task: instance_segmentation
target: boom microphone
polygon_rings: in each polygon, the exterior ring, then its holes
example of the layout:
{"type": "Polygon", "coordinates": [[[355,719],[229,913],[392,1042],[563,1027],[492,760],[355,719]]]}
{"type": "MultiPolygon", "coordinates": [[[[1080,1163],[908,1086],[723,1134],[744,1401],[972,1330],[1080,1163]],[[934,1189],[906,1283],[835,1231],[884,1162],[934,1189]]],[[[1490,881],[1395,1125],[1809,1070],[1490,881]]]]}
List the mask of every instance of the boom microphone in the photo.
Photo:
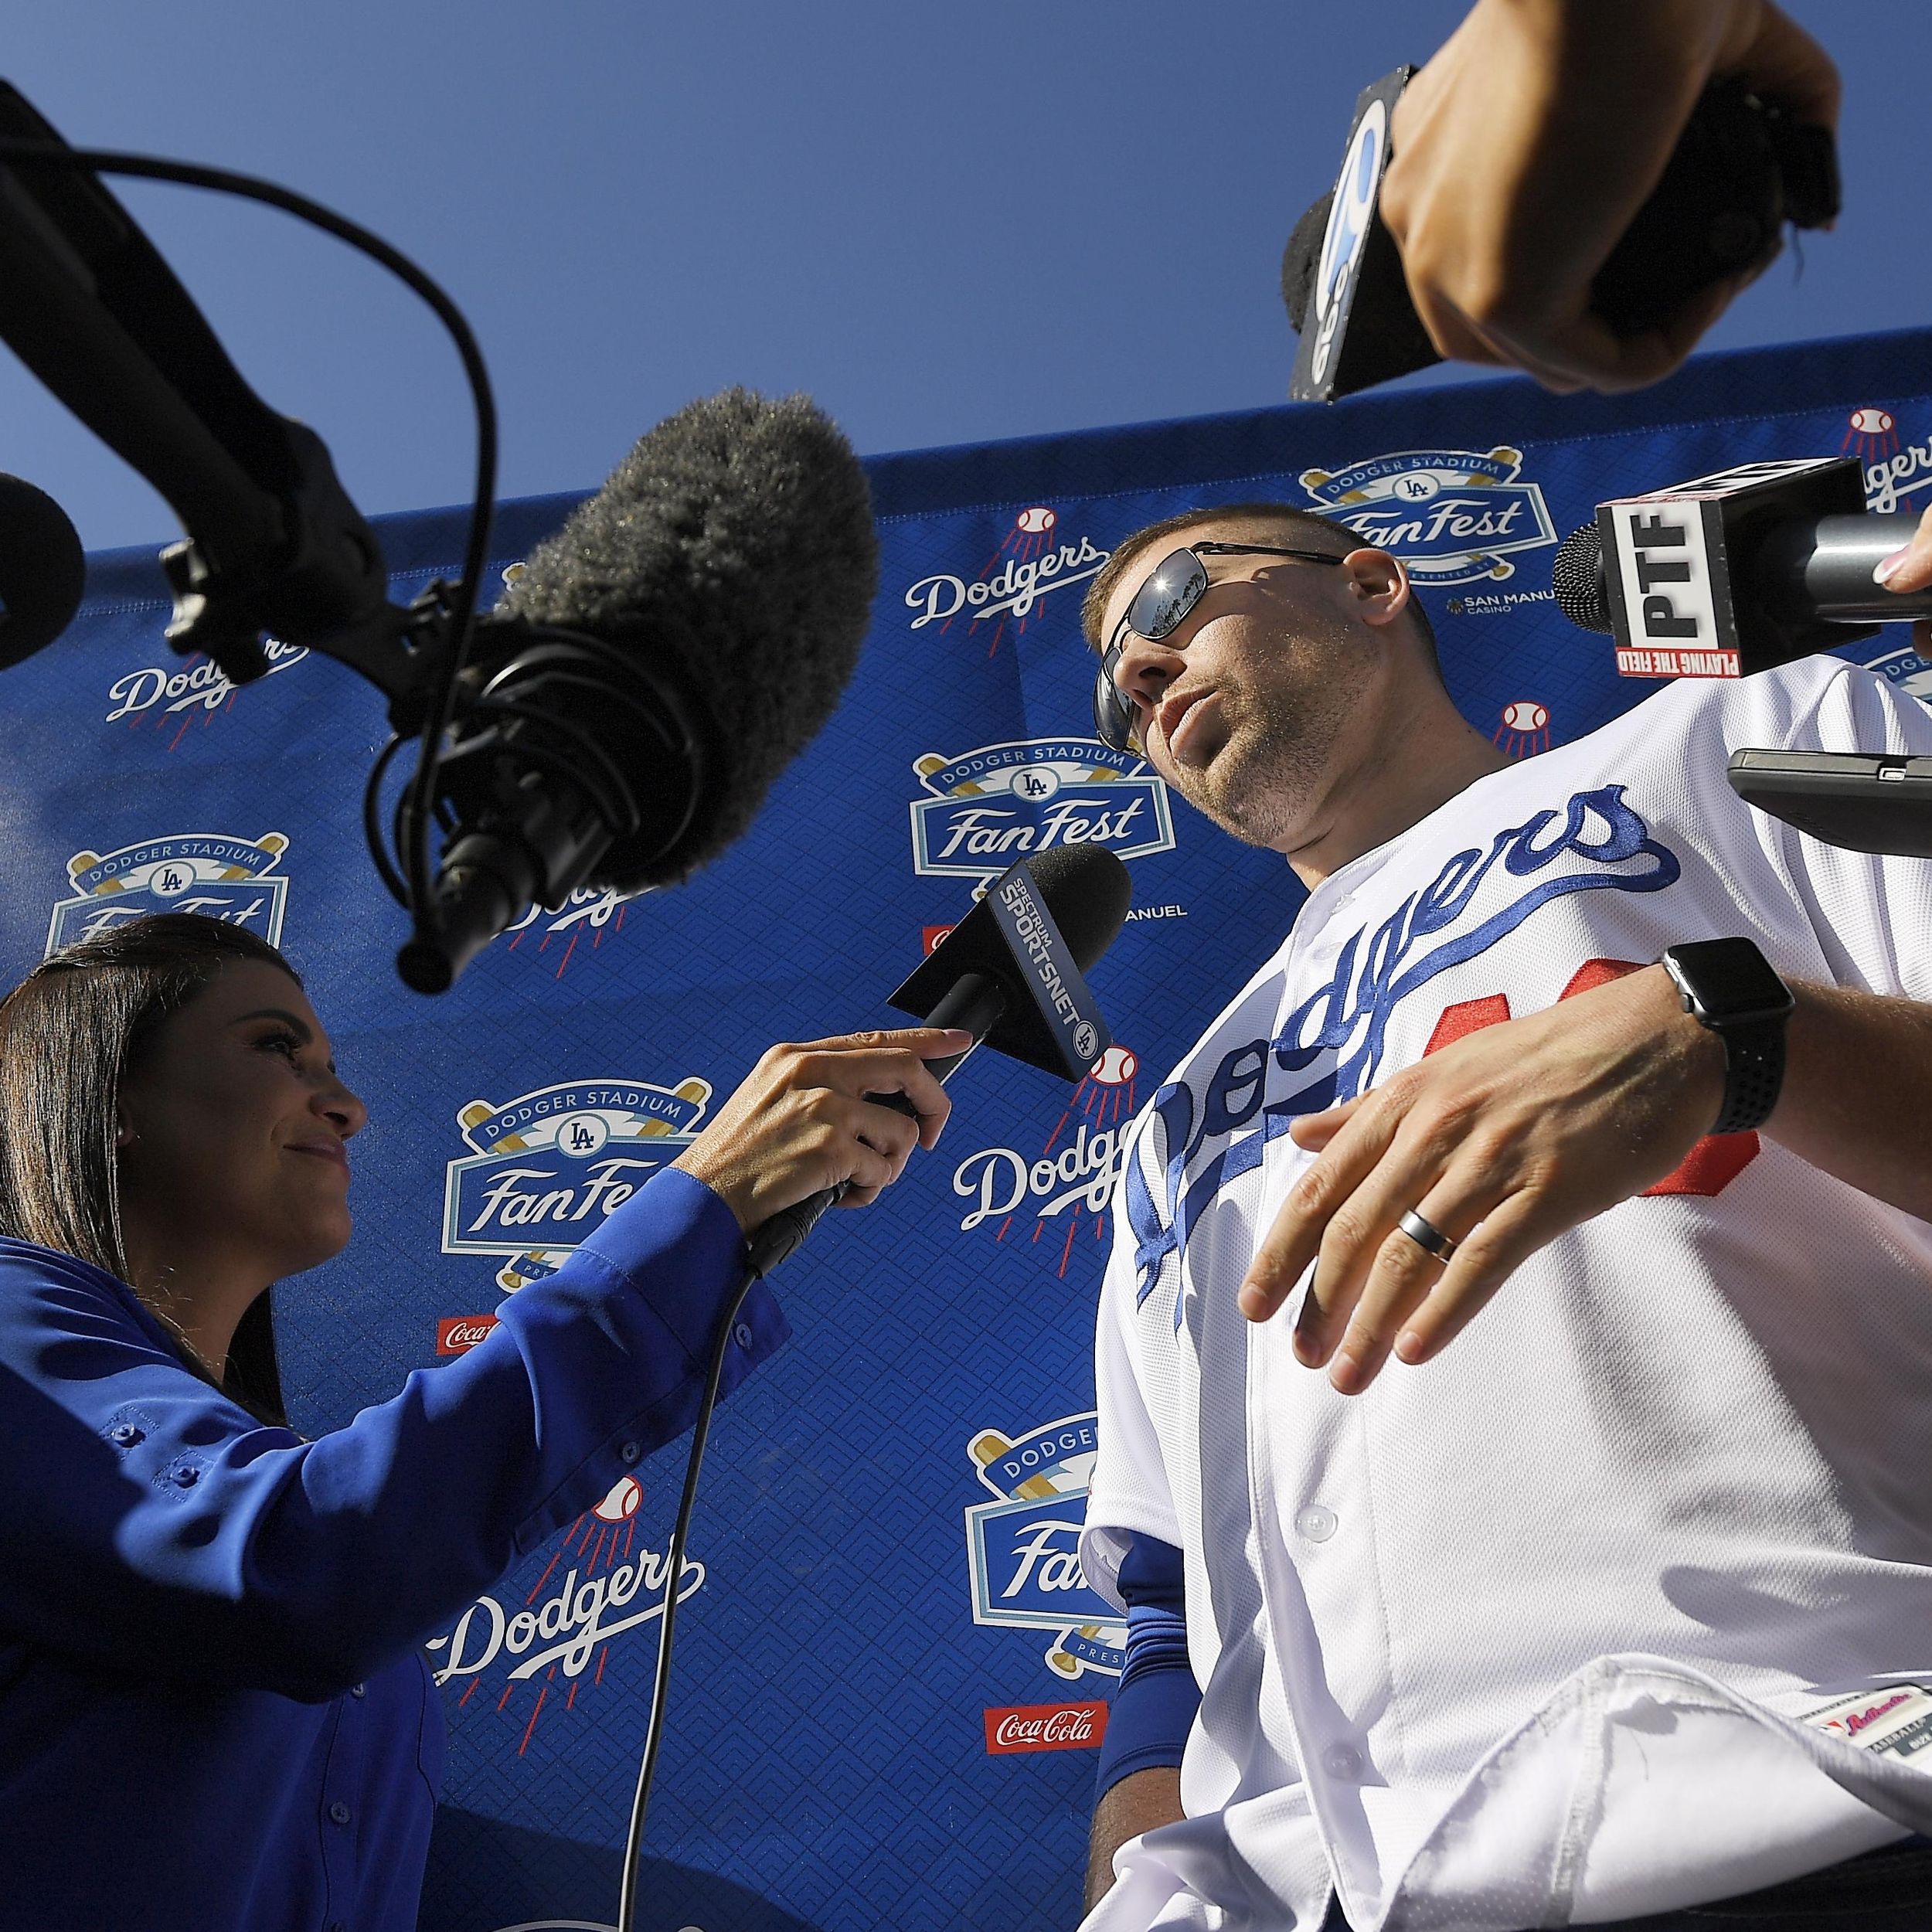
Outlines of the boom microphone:
{"type": "MultiPolygon", "coordinates": [[[[1111,1044],[1110,1032],[1086,988],[1083,977],[1117,936],[1131,900],[1126,866],[1106,847],[1092,844],[1054,848],[1011,867],[893,994],[888,1003],[933,1027],[961,1029],[973,1036],[966,1051],[927,1063],[942,1082],[981,1043],[1059,1077],[1077,1081],[1088,1073],[1111,1044]]],[[[767,1221],[750,1238],[750,1267],[761,1278],[795,1250],[825,1210],[843,1197],[849,1182],[816,1193],[767,1221]]],[[[903,1094],[869,1097],[909,1116],[916,1111],[903,1094]]]]}
{"type": "Polygon", "coordinates": [[[0,474],[0,668],[9,668],[44,647],[64,631],[80,607],[85,591],[85,559],[80,539],[66,514],[52,497],[19,478],[0,474]]]}
{"type": "Polygon", "coordinates": [[[442,991],[474,953],[534,903],[556,905],[580,886],[630,893],[683,878],[743,832],[776,777],[828,717],[855,663],[878,581],[878,549],[863,468],[836,427],[803,396],[771,402],[738,388],[690,405],[645,436],[600,490],[537,548],[495,611],[480,623],[437,789],[456,825],[446,842],[430,920],[398,958],[403,978],[418,991],[442,991]]]}
{"type": "Polygon", "coordinates": [[[1553,590],[1563,613],[1579,627],[1615,636],[1618,672],[1630,677],[1738,676],[1873,635],[1878,624],[1932,617],[1932,590],[1901,595],[1885,590],[1872,577],[1876,563],[1910,541],[1919,521],[1914,515],[1866,514],[1862,466],[1850,457],[1758,462],[1599,506],[1595,520],[1571,533],[1553,563],[1553,590]]]}

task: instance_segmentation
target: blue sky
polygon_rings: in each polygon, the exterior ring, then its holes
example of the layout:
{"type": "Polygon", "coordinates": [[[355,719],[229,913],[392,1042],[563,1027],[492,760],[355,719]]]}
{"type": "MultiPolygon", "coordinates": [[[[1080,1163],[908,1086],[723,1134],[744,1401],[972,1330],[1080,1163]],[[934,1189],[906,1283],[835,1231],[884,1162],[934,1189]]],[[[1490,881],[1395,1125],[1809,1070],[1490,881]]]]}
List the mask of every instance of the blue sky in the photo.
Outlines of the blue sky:
{"type": "MultiPolygon", "coordinates": [[[[1356,90],[1405,59],[1426,59],[1464,9],[1420,0],[1345,9],[1258,0],[1043,0],[1034,5],[875,0],[336,0],[298,8],[282,0],[66,0],[11,16],[3,70],[72,140],[203,159],[283,180],[353,216],[417,257],[468,311],[491,365],[503,420],[502,495],[594,487],[635,437],[682,402],[731,383],[815,393],[866,453],[1253,407],[1284,400],[1294,345],[1276,291],[1281,247],[1299,212],[1333,178],[1356,90]]],[[[267,400],[321,430],[354,498],[369,512],[448,502],[465,494],[471,426],[454,359],[428,314],[371,265],[270,211],[140,182],[117,185],[267,400]]],[[[1912,0],[1801,1],[1789,8],[1830,46],[1846,77],[1845,218],[1750,291],[1709,340],[1716,348],[1912,325],[1932,318],[1932,253],[1917,183],[1932,12],[1912,0]]],[[[167,507],[0,352],[0,465],[53,492],[95,549],[170,538],[167,507]]]]}

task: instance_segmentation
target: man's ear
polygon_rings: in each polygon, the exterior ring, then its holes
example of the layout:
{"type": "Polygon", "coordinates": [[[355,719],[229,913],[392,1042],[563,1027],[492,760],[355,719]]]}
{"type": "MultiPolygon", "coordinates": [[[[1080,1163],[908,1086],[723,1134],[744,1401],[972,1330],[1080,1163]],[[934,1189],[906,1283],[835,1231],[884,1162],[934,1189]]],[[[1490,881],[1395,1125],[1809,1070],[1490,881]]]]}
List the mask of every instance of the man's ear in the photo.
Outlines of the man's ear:
{"type": "Polygon", "coordinates": [[[1400,561],[1385,550],[1365,546],[1348,553],[1342,560],[1345,590],[1357,616],[1369,624],[1380,626],[1389,623],[1406,608],[1410,600],[1410,579],[1400,561]]]}

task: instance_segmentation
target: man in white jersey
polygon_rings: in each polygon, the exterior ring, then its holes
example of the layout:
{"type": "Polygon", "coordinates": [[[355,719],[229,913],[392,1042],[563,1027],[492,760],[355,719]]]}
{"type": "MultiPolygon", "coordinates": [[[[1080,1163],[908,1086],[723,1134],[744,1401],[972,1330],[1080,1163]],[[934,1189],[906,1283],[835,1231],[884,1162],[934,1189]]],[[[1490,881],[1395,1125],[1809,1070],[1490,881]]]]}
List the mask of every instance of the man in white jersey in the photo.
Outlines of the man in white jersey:
{"type": "Polygon", "coordinates": [[[1455,713],[1400,563],[1328,520],[1271,505],[1174,519],[1121,546],[1087,600],[1100,726],[1236,837],[1282,852],[1311,894],[1291,934],[1154,1097],[1128,1146],[1097,1330],[1100,1444],[1081,1553],[1087,1579],[1129,1613],[1128,1665],[1110,1725],[1090,1885],[1090,1930],[1501,1932],[1566,1923],[1715,1928],[1932,1927],[1932,866],[1832,849],[1743,807],[1724,781],[1728,752],[1741,746],[1932,752],[1932,716],[1871,674],[1820,658],[1743,681],[1675,684],[1580,742],[1512,764],[1455,713]]]}

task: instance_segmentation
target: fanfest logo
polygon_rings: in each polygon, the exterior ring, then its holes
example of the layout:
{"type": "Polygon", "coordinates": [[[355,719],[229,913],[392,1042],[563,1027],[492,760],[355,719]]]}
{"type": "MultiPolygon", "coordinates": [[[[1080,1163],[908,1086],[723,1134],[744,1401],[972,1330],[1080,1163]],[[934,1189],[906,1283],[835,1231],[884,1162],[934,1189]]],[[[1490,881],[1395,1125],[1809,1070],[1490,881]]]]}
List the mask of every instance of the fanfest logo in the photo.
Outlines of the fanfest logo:
{"type": "Polygon", "coordinates": [[[1883,654],[1866,662],[1866,667],[1900,686],[1906,692],[1932,709],[1932,659],[1927,658],[1909,645],[1894,648],[1883,654]]]}
{"type": "MultiPolygon", "coordinates": [[[[427,1640],[428,1651],[446,1653],[433,1673],[438,1685],[464,1676],[471,1680],[458,1705],[467,1706],[487,1676],[502,1679],[495,1709],[523,1726],[518,1755],[525,1755],[546,1706],[572,1712],[581,1689],[600,1685],[609,1645],[658,1619],[669,1573],[668,1555],[635,1545],[636,1516],[643,1492],[636,1478],[627,1475],[570,1525],[539,1579],[519,1604],[488,1594],[476,1598],[449,1632],[427,1640]]],[[[705,1566],[687,1556],[677,1592],[681,1604],[704,1584],[705,1566]]]]}
{"type": "Polygon", "coordinates": [[[563,906],[550,909],[533,905],[504,931],[509,937],[506,951],[554,965],[553,978],[561,978],[586,940],[591,953],[599,949],[606,937],[622,930],[628,906],[657,888],[649,885],[628,894],[608,889],[580,888],[572,891],[563,906]]]}
{"type": "MultiPolygon", "coordinates": [[[[196,655],[175,668],[149,666],[125,674],[111,684],[107,723],[131,720],[132,727],[156,729],[170,734],[167,750],[173,750],[192,723],[209,725],[230,705],[236,687],[211,659],[196,655]]],[[[269,675],[291,669],[308,655],[308,648],[269,638],[264,645],[269,675]]]]}
{"type": "Polygon", "coordinates": [[[447,1163],[442,1247],[445,1253],[509,1257],[495,1278],[506,1294],[554,1272],[563,1258],[599,1228],[607,1215],[688,1146],[713,1091],[708,1081],[689,1077],[673,1088],[620,1079],[579,1080],[541,1088],[500,1105],[478,1099],[459,1109],[457,1123],[472,1152],[447,1163]]]}
{"type": "Polygon", "coordinates": [[[290,844],[285,835],[271,831],[251,841],[223,833],[184,834],[141,841],[102,855],[84,850],[71,856],[67,868],[74,896],[58,902],[53,910],[46,947],[48,953],[142,917],[165,913],[193,913],[246,927],[271,944],[279,944],[288,880],[274,870],[290,844]]]}
{"type": "Polygon", "coordinates": [[[1510,553],[1556,543],[1556,534],[1539,486],[1518,480],[1522,452],[1500,445],[1485,453],[1456,450],[1411,451],[1376,457],[1333,472],[1315,468],[1301,473],[1300,481],[1318,509],[1352,529],[1368,543],[1396,556],[1422,586],[1437,587],[1514,575],[1510,553]]]}
{"type": "Polygon", "coordinates": [[[1047,505],[1033,505],[1021,510],[994,553],[971,580],[946,572],[929,576],[912,584],[904,594],[904,604],[914,613],[908,628],[915,631],[937,624],[944,636],[963,615],[964,634],[978,637],[981,625],[988,624],[988,655],[995,654],[1009,623],[1018,636],[1049,594],[1092,579],[1105,563],[1109,553],[1096,548],[1085,535],[1072,542],[1058,535],[1059,514],[1047,505]]]}
{"type": "Polygon", "coordinates": [[[1175,842],[1166,786],[1134,753],[1116,752],[1095,739],[1060,737],[1001,743],[955,754],[928,753],[913,760],[913,770],[928,794],[910,803],[914,869],[919,874],[990,879],[1014,862],[1059,846],[1101,844],[1124,860],[1173,849],[1175,842]]]}
{"type": "Polygon", "coordinates": [[[1064,1279],[1080,1226],[1090,1224],[1096,1240],[1105,1240],[1107,1208],[1121,1171],[1121,1120],[1131,1119],[1135,1103],[1137,1057],[1117,1043],[1110,1047],[1080,1085],[1035,1156],[1006,1147],[984,1148],[967,1156],[954,1171],[953,1191],[973,1204],[959,1223],[963,1233],[996,1222],[995,1240],[1004,1243],[1018,1221],[1031,1223],[1030,1241],[1037,1247],[1049,1230],[1060,1235],[1057,1274],[1064,1279]]]}
{"type": "Polygon", "coordinates": [[[1044,1659],[1054,1674],[1071,1681],[1089,1672],[1117,1676],[1123,1665],[1126,1631],[1118,1612],[1086,1583],[1077,1549],[1084,1518],[1089,1478],[1097,1449],[1095,1412],[1066,1417],[1014,1440],[990,1429],[973,1437],[968,1451],[979,1478],[997,1500],[968,1505],[965,1515],[975,1623],[1051,1632],[1044,1659]]]}

